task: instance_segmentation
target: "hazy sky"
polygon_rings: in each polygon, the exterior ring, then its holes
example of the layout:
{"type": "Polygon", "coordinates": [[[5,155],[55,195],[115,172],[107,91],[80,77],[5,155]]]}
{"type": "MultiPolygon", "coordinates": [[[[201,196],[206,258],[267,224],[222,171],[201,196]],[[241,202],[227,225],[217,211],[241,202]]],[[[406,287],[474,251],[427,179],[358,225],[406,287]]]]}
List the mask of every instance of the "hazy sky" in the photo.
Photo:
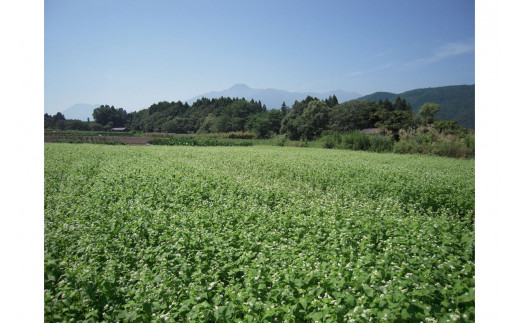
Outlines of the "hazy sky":
{"type": "Polygon", "coordinates": [[[292,91],[325,91],[340,89],[367,94],[377,91],[401,92],[416,88],[475,83],[475,36],[474,1],[461,0],[403,1],[172,1],[45,0],[45,66],[45,111],[51,113],[62,111],[76,103],[107,104],[130,111],[143,109],[158,101],[183,101],[208,91],[226,89],[237,83],[244,83],[254,88],[274,88],[292,91]]]}

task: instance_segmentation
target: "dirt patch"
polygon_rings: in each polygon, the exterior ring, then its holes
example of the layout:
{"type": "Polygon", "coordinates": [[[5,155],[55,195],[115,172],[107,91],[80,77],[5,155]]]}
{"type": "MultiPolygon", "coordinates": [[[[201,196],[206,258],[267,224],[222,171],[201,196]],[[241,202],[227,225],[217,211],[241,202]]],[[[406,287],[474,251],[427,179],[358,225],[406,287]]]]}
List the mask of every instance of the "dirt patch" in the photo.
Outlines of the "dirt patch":
{"type": "Polygon", "coordinates": [[[82,142],[86,143],[95,142],[122,142],[128,145],[146,145],[154,139],[149,137],[133,136],[44,136],[44,142],[57,142],[67,140],[82,142]]]}

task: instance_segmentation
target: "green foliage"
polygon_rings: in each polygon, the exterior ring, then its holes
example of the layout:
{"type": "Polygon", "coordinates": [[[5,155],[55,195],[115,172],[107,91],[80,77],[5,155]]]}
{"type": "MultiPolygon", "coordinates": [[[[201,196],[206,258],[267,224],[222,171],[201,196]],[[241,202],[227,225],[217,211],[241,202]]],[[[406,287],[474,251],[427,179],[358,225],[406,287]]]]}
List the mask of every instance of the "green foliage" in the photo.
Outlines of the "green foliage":
{"type": "Polygon", "coordinates": [[[439,105],[434,103],[427,102],[423,104],[419,110],[418,114],[419,116],[425,124],[433,124],[434,122],[435,114],[436,114],[440,111],[440,107],[439,105]]]}
{"type": "Polygon", "coordinates": [[[101,105],[93,111],[93,117],[96,123],[108,128],[117,127],[123,127],[126,125],[128,117],[127,116],[127,112],[121,108],[117,109],[112,106],[105,105],[101,105]]]}
{"type": "Polygon", "coordinates": [[[287,106],[284,100],[282,104],[280,111],[281,110],[282,115],[284,116],[288,113],[290,109],[287,106]]]}
{"type": "Polygon", "coordinates": [[[252,142],[234,139],[226,139],[218,138],[203,136],[176,136],[169,138],[154,138],[149,144],[155,145],[178,146],[253,146],[252,142]]]}
{"type": "Polygon", "coordinates": [[[245,126],[248,117],[257,113],[266,112],[261,102],[251,101],[235,98],[226,98],[212,99],[202,98],[193,103],[191,106],[186,103],[179,102],[160,102],[138,112],[130,114],[132,119],[129,124],[130,128],[138,131],[176,133],[184,134],[189,133],[210,133],[233,132],[242,132],[246,130],[245,126]]]}
{"type": "Polygon", "coordinates": [[[329,125],[329,128],[333,131],[344,133],[362,129],[375,127],[375,123],[381,119],[376,114],[377,111],[382,108],[382,105],[374,102],[362,101],[352,101],[338,105],[332,108],[329,125]]]}
{"type": "MultiPolygon", "coordinates": [[[[450,86],[420,89],[416,89],[398,94],[399,96],[409,102],[412,107],[414,113],[417,113],[422,105],[427,102],[433,102],[440,105],[443,108],[438,112],[437,117],[442,120],[452,120],[456,121],[462,126],[468,128],[475,128],[475,85],[459,85],[455,86],[450,86]]],[[[398,95],[386,92],[376,92],[376,93],[357,99],[360,101],[376,101],[388,99],[391,101],[395,101],[398,95]]]]}
{"type": "Polygon", "coordinates": [[[58,129],[62,131],[82,131],[97,130],[98,124],[94,123],[85,122],[80,120],[75,120],[73,119],[67,120],[64,115],[59,112],[55,116],[51,116],[45,112],[44,117],[44,129],[58,129]]]}
{"type": "Polygon", "coordinates": [[[239,139],[254,139],[258,136],[254,133],[246,132],[227,132],[229,133],[211,134],[210,136],[218,138],[222,138],[239,139]]]}
{"type": "Polygon", "coordinates": [[[323,148],[334,149],[332,148],[339,149],[360,150],[378,152],[388,152],[392,151],[393,141],[391,137],[383,135],[371,135],[365,134],[359,131],[355,131],[346,134],[342,134],[335,132],[326,136],[322,140],[324,141],[323,148]]]}
{"type": "MultiPolygon", "coordinates": [[[[291,110],[284,118],[281,123],[281,132],[286,134],[290,140],[312,140],[320,136],[322,132],[326,130],[328,126],[331,109],[327,103],[311,97],[310,96],[301,102],[296,101],[291,110]]],[[[329,103],[334,101],[331,97],[329,103]]]]}
{"type": "Polygon", "coordinates": [[[433,123],[435,129],[442,133],[447,134],[462,134],[470,132],[466,129],[462,128],[458,125],[457,121],[435,120],[433,123]]]}
{"type": "Polygon", "coordinates": [[[436,155],[445,157],[462,158],[474,158],[475,154],[474,134],[448,134],[442,132],[431,126],[429,127],[422,127],[416,130],[412,130],[405,132],[401,132],[401,139],[399,142],[395,143],[393,151],[396,153],[407,154],[415,154],[413,153],[436,155]]]}
{"type": "Polygon", "coordinates": [[[370,151],[377,152],[391,152],[393,148],[394,142],[391,137],[383,135],[371,135],[370,138],[370,151]]]}
{"type": "Polygon", "coordinates": [[[279,135],[274,137],[269,141],[271,141],[271,145],[278,146],[284,146],[286,144],[287,140],[287,137],[286,139],[285,135],[279,135]]]}
{"type": "Polygon", "coordinates": [[[250,115],[247,118],[245,126],[246,131],[254,132],[259,138],[267,138],[277,134],[279,132],[283,115],[282,111],[278,110],[272,110],[268,111],[265,111],[250,115]]]}
{"type": "Polygon", "coordinates": [[[371,144],[370,139],[370,135],[368,135],[358,131],[354,132],[352,132],[345,134],[342,138],[342,142],[341,144],[343,149],[364,150],[369,150],[371,144]]]}
{"type": "Polygon", "coordinates": [[[301,117],[310,102],[315,101],[319,101],[318,99],[308,96],[305,100],[301,101],[295,101],[291,109],[287,115],[282,119],[281,124],[280,133],[286,134],[287,138],[291,140],[300,140],[303,134],[302,133],[302,122],[301,117]]]}
{"type": "Polygon", "coordinates": [[[381,110],[377,110],[376,114],[380,120],[380,121],[375,124],[377,127],[385,129],[391,132],[395,141],[399,141],[400,137],[398,132],[403,129],[406,130],[412,128],[415,124],[413,115],[410,110],[396,110],[391,111],[381,110]]]}
{"type": "Polygon", "coordinates": [[[329,120],[330,108],[326,103],[322,101],[317,100],[309,102],[307,106],[297,120],[297,125],[299,133],[301,133],[301,138],[308,140],[312,140],[320,136],[323,131],[327,129],[328,124],[329,120]]]}
{"type": "Polygon", "coordinates": [[[421,156],[378,154],[350,151],[260,146],[246,147],[156,147],[71,145],[45,144],[44,247],[44,321],[117,321],[136,322],[167,321],[254,322],[357,321],[445,321],[451,317],[467,321],[475,320],[474,161],[421,156]]]}

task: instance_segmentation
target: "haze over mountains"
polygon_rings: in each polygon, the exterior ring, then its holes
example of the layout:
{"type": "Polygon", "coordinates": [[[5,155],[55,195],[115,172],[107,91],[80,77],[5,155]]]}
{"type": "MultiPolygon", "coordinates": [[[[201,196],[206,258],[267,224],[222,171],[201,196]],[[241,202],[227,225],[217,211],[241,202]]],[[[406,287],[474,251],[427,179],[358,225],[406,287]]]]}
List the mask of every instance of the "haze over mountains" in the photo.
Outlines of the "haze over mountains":
{"type": "Polygon", "coordinates": [[[61,113],[65,115],[66,119],[75,119],[85,121],[89,120],[87,119],[93,120],[92,114],[93,110],[100,106],[100,104],[95,105],[82,103],[78,103],[68,108],[61,113]]]}
{"type": "MultiPolygon", "coordinates": [[[[260,100],[269,109],[279,109],[284,101],[288,107],[292,106],[295,100],[303,100],[308,96],[316,97],[320,99],[325,99],[332,95],[336,95],[340,103],[362,96],[355,92],[350,92],[342,90],[338,90],[321,93],[317,92],[291,92],[283,90],[273,89],[255,89],[243,84],[236,84],[230,88],[220,91],[213,91],[205,93],[189,99],[186,102],[191,105],[194,102],[203,97],[209,98],[232,97],[244,98],[248,100],[254,99],[256,101],[260,100]]],[[[67,119],[76,119],[86,121],[89,117],[92,121],[92,111],[100,105],[80,104],[76,104],[67,109],[62,112],[67,119]]],[[[158,102],[150,102],[151,105],[158,102]]],[[[111,105],[111,103],[102,103],[111,105]]]]}
{"type": "MultiPolygon", "coordinates": [[[[441,120],[457,120],[462,127],[474,128],[475,122],[475,85],[459,85],[410,90],[402,93],[378,92],[364,96],[358,93],[338,90],[321,93],[315,92],[292,92],[275,89],[255,89],[243,84],[237,84],[226,90],[208,92],[192,98],[185,101],[190,104],[203,97],[210,98],[218,98],[223,97],[240,98],[259,100],[269,109],[279,109],[284,101],[289,108],[296,100],[300,101],[309,96],[325,99],[335,94],[340,103],[355,100],[361,101],[365,100],[376,101],[388,99],[393,102],[399,96],[411,104],[415,114],[423,104],[429,102],[440,104],[441,109],[437,116],[441,120]]],[[[85,121],[89,118],[93,121],[92,114],[93,110],[99,106],[81,103],[72,106],[62,112],[67,119],[77,119],[85,121]]],[[[149,102],[153,104],[158,102],[149,102]]]]}
{"type": "Polygon", "coordinates": [[[335,94],[339,102],[348,101],[361,96],[361,94],[354,92],[350,92],[342,90],[336,90],[322,93],[316,92],[291,92],[283,90],[268,88],[270,89],[255,89],[243,84],[236,84],[230,88],[222,91],[214,91],[202,94],[192,98],[187,101],[190,104],[203,97],[210,98],[231,97],[244,98],[247,100],[259,100],[266,105],[267,109],[279,109],[284,101],[288,107],[291,107],[296,100],[300,101],[305,99],[308,96],[316,97],[319,99],[325,99],[335,94]]]}

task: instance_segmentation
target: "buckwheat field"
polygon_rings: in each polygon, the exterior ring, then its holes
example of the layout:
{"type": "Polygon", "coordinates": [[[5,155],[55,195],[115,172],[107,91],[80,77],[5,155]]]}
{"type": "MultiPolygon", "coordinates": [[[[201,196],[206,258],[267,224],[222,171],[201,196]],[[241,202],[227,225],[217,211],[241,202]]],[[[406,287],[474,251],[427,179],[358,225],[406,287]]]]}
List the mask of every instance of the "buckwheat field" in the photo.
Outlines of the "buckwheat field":
{"type": "Polygon", "coordinates": [[[474,160],[460,160],[428,156],[386,154],[306,148],[261,146],[239,147],[126,146],[45,144],[45,321],[175,322],[184,321],[217,322],[376,322],[384,321],[419,322],[474,321],[475,252],[474,243],[475,191],[474,160]]]}

